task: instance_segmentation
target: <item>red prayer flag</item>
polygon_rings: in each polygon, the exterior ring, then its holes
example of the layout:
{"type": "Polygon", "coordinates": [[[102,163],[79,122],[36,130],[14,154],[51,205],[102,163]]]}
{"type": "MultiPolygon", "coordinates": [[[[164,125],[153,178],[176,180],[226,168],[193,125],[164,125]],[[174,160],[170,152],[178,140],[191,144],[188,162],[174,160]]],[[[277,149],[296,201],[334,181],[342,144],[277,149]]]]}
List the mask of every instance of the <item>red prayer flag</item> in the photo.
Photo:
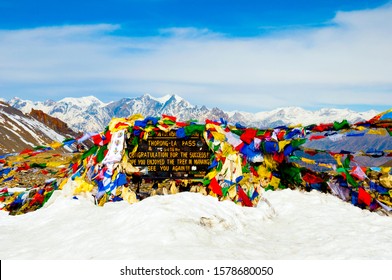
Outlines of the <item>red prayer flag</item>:
{"type": "Polygon", "coordinates": [[[93,141],[95,145],[103,146],[102,145],[102,138],[100,134],[95,134],[97,135],[93,135],[91,138],[93,141]]]}
{"type": "Polygon", "coordinates": [[[27,149],[23,150],[21,153],[20,151],[20,155],[24,154],[28,154],[33,152],[34,151],[30,149],[27,149]]]}
{"type": "Polygon", "coordinates": [[[359,188],[358,198],[358,202],[361,203],[363,203],[367,205],[367,206],[371,206],[370,205],[372,201],[372,199],[371,195],[362,188],[359,188]]]}
{"type": "Polygon", "coordinates": [[[279,163],[282,163],[283,162],[285,158],[284,153],[275,153],[273,156],[273,160],[279,163]]]}
{"type": "Polygon", "coordinates": [[[238,186],[237,190],[238,196],[241,201],[243,206],[245,206],[252,207],[253,205],[250,199],[243,190],[241,186],[238,186]]]}
{"type": "Polygon", "coordinates": [[[220,186],[215,177],[210,181],[209,189],[210,188],[215,194],[223,196],[221,195],[223,195],[221,186],[220,186]]]}
{"type": "Polygon", "coordinates": [[[248,144],[250,144],[252,142],[256,135],[258,130],[257,129],[249,128],[247,129],[246,129],[244,133],[241,135],[240,139],[244,142],[248,144]]]}
{"type": "Polygon", "coordinates": [[[333,126],[333,124],[331,123],[327,123],[329,124],[321,124],[314,127],[313,127],[312,131],[322,132],[328,130],[332,130],[333,126]]]}
{"type": "Polygon", "coordinates": [[[76,172],[78,169],[78,164],[76,163],[75,162],[72,166],[73,173],[77,173],[76,172]]]}
{"type": "Polygon", "coordinates": [[[108,144],[111,140],[112,135],[110,131],[108,130],[105,135],[105,138],[107,139],[103,139],[103,145],[104,145],[108,144]]]}
{"type": "Polygon", "coordinates": [[[163,114],[162,116],[164,119],[168,119],[174,122],[176,122],[176,117],[163,114]]]}
{"type": "Polygon", "coordinates": [[[29,170],[30,168],[30,166],[25,162],[15,170],[17,171],[17,172],[25,170],[29,170]]]}
{"type": "Polygon", "coordinates": [[[43,203],[44,199],[44,196],[41,194],[37,192],[36,195],[35,193],[31,201],[30,202],[29,206],[31,206],[35,204],[35,203],[39,204],[39,205],[43,203]]]}
{"type": "Polygon", "coordinates": [[[321,135],[312,135],[309,139],[310,141],[322,139],[326,137],[327,136],[321,135]]]}
{"type": "Polygon", "coordinates": [[[180,127],[184,127],[188,125],[186,122],[176,122],[176,126],[180,127]]]}
{"type": "Polygon", "coordinates": [[[324,182],[325,181],[321,178],[315,175],[310,173],[307,173],[302,177],[305,182],[312,184],[324,182]]]}

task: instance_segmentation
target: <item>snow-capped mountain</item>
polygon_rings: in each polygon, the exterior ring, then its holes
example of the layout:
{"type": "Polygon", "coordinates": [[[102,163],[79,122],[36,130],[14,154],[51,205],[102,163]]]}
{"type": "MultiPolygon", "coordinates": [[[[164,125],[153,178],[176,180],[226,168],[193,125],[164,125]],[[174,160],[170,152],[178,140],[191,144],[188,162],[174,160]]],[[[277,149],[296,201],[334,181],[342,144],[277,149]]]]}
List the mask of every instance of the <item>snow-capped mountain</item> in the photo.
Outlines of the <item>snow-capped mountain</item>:
{"type": "Polygon", "coordinates": [[[209,109],[204,106],[200,107],[192,105],[184,99],[176,95],[168,96],[161,98],[155,98],[147,94],[137,98],[124,98],[119,101],[108,104],[105,108],[108,114],[117,117],[126,117],[133,114],[139,113],[145,116],[160,116],[164,114],[176,116],[180,120],[185,121],[193,119],[203,120],[208,119],[216,119],[223,118],[227,119],[228,115],[223,111],[217,108],[209,109]]]}
{"type": "Polygon", "coordinates": [[[74,131],[102,131],[105,126],[107,125],[111,118],[106,112],[105,107],[107,105],[92,95],[87,97],[75,98],[65,98],[59,101],[48,100],[44,102],[36,102],[28,100],[22,100],[16,97],[10,100],[9,104],[27,114],[30,113],[33,108],[44,112],[49,115],[60,119],[69,125],[74,131]]]}
{"type": "Polygon", "coordinates": [[[249,125],[259,127],[274,127],[282,125],[295,125],[300,124],[305,126],[312,124],[329,123],[335,121],[341,121],[345,119],[350,123],[354,123],[359,121],[368,120],[380,112],[373,110],[365,112],[357,112],[346,109],[341,109],[325,108],[315,111],[309,111],[299,107],[286,107],[284,108],[278,108],[274,110],[253,114],[245,112],[233,112],[229,113],[230,121],[234,122],[238,122],[245,125],[249,125]]]}
{"type": "MultiPolygon", "coordinates": [[[[52,129],[37,119],[37,118],[45,116],[41,114],[33,116],[24,114],[24,113],[6,103],[0,102],[0,154],[19,152],[27,148],[31,148],[36,146],[48,144],[54,141],[63,141],[65,137],[63,136],[71,136],[68,134],[61,134],[52,129]]],[[[66,127],[60,120],[56,120],[47,115],[45,119],[50,119],[52,125],[56,125],[57,122],[58,127],[66,127]]],[[[71,132],[67,130],[68,133],[71,132]]]]}
{"type": "Polygon", "coordinates": [[[155,98],[147,94],[136,98],[124,98],[118,101],[108,103],[104,103],[92,96],[79,98],[65,98],[57,102],[50,100],[43,102],[37,102],[26,100],[22,100],[18,98],[14,98],[9,101],[10,105],[28,114],[34,108],[38,109],[65,122],[76,131],[98,132],[103,130],[113,117],[126,117],[138,113],[144,116],[161,116],[162,114],[175,115],[181,120],[199,119],[197,120],[211,119],[228,118],[228,114],[217,108],[209,109],[204,106],[200,107],[192,105],[184,99],[176,95],[166,96],[159,98],[155,98]]]}
{"type": "Polygon", "coordinates": [[[379,112],[372,110],[361,113],[346,109],[321,109],[317,111],[308,111],[298,107],[292,107],[280,108],[270,111],[256,113],[242,112],[226,112],[218,108],[208,108],[204,106],[199,107],[191,104],[184,99],[176,95],[169,95],[159,98],[155,98],[148,94],[134,98],[126,98],[108,103],[104,103],[93,96],[77,98],[65,98],[59,101],[48,100],[44,102],[37,102],[15,98],[9,101],[10,105],[26,113],[30,112],[32,108],[40,110],[65,122],[76,131],[95,132],[102,131],[113,117],[127,117],[134,114],[139,113],[145,116],[160,116],[164,114],[177,116],[179,120],[185,121],[193,119],[196,119],[202,122],[206,119],[218,119],[223,118],[233,124],[238,123],[246,126],[261,127],[274,127],[282,125],[289,125],[300,124],[304,125],[326,123],[346,119],[352,123],[372,118],[379,112]]]}

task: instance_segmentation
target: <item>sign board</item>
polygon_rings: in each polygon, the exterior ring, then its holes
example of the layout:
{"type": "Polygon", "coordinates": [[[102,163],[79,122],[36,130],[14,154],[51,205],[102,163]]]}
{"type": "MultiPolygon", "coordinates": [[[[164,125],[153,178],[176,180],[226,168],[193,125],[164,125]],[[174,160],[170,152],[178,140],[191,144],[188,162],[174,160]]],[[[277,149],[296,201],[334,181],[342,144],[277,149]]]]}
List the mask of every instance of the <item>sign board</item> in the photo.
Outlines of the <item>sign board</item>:
{"type": "Polygon", "coordinates": [[[211,163],[210,160],[212,154],[204,139],[201,135],[195,135],[182,139],[176,138],[176,130],[168,132],[159,131],[156,136],[149,136],[147,140],[140,140],[136,153],[129,156],[129,161],[133,166],[142,167],[147,167],[148,171],[147,177],[164,179],[167,178],[202,178],[207,174],[207,170],[211,163]]]}

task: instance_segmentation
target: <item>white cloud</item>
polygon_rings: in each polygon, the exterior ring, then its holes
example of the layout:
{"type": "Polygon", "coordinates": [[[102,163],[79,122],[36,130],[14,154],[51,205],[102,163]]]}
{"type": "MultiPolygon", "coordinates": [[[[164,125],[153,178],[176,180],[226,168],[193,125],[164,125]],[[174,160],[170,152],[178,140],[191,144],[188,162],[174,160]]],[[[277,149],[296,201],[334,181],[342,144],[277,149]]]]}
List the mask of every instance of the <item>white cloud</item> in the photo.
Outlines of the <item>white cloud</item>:
{"type": "Polygon", "coordinates": [[[392,28],[392,4],[373,10],[346,12],[338,12],[328,27],[290,30],[260,37],[234,38],[215,33],[208,29],[184,28],[160,29],[160,35],[153,37],[129,37],[116,35],[122,26],[107,24],[48,27],[20,30],[0,30],[0,95],[7,98],[17,95],[32,99],[59,98],[78,95],[93,94],[105,100],[144,93],[161,95],[176,93],[196,104],[221,107],[227,109],[251,110],[255,111],[285,106],[296,106],[313,107],[342,105],[346,106],[366,104],[373,106],[392,106],[390,100],[392,96],[392,38],[389,33],[392,28]]]}

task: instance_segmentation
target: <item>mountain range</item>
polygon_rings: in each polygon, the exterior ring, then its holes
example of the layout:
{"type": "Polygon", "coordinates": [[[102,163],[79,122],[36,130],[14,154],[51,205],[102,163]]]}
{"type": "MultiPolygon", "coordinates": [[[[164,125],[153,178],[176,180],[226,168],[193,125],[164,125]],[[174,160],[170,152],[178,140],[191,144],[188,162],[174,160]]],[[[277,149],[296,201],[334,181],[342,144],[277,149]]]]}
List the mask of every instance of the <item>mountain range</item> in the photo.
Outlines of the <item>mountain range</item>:
{"type": "Polygon", "coordinates": [[[317,111],[308,111],[298,107],[289,107],[255,113],[235,111],[233,112],[227,112],[216,107],[212,108],[208,108],[205,106],[194,106],[184,99],[176,95],[169,95],[159,98],[155,98],[148,94],[141,95],[143,96],[132,98],[126,98],[108,103],[104,103],[97,98],[92,96],[77,98],[65,98],[58,101],[49,100],[42,102],[38,101],[24,100],[16,97],[8,101],[11,106],[27,114],[33,109],[40,110],[49,115],[57,118],[68,124],[74,131],[95,132],[103,131],[106,126],[113,117],[127,117],[134,114],[139,113],[145,116],[160,116],[164,114],[176,116],[180,120],[184,121],[196,119],[202,123],[205,119],[210,119],[214,120],[222,118],[234,124],[239,123],[246,126],[259,127],[274,127],[282,125],[288,125],[299,124],[306,125],[314,123],[326,123],[346,119],[352,123],[359,121],[368,120],[379,112],[372,110],[365,112],[357,112],[346,109],[321,109],[317,111]]]}
{"type": "Polygon", "coordinates": [[[45,113],[33,110],[30,114],[26,114],[4,102],[0,101],[0,154],[7,153],[20,152],[25,149],[50,143],[54,141],[62,141],[66,137],[74,137],[77,135],[67,125],[60,120],[47,115],[45,113]]]}

